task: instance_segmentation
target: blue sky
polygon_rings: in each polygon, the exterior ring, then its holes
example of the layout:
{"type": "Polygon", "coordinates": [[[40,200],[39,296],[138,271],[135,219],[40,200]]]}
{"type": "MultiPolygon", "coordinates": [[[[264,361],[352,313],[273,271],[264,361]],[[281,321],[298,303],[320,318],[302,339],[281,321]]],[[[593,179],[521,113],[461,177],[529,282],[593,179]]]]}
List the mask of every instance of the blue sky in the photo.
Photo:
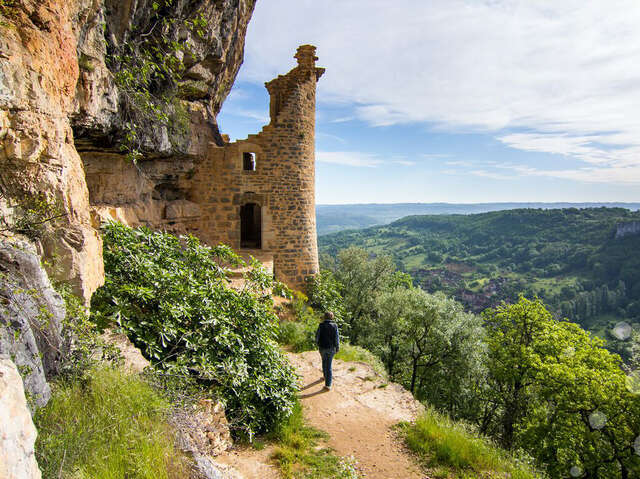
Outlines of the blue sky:
{"type": "Polygon", "coordinates": [[[615,201],[640,202],[640,3],[636,0],[579,1],[479,0],[258,0],[246,39],[245,63],[218,119],[221,130],[237,140],[257,131],[268,122],[268,96],[263,83],[293,68],[296,46],[310,42],[318,47],[319,65],[328,69],[319,82],[316,134],[316,199],[319,204],[416,202],[615,201]]]}

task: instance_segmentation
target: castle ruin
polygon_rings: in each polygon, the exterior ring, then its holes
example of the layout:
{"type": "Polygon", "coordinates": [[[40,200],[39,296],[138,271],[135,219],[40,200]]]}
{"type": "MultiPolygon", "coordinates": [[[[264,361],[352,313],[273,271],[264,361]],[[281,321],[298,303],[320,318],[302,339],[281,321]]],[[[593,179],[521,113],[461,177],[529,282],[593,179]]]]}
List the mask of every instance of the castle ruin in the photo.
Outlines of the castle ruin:
{"type": "MultiPolygon", "coordinates": [[[[234,142],[194,141],[196,148],[192,155],[146,158],[133,165],[121,156],[90,148],[79,149],[84,163],[92,208],[100,219],[115,219],[131,226],[143,225],[176,233],[192,233],[208,245],[227,244],[244,256],[252,255],[273,267],[276,278],[294,289],[304,289],[305,278],[318,272],[315,208],[315,127],[316,83],[325,70],[316,66],[315,46],[303,45],[298,48],[295,57],[298,65],[289,72],[265,84],[270,96],[270,122],[258,133],[234,142]]],[[[195,128],[194,137],[209,130],[195,128]]]]}
{"type": "Polygon", "coordinates": [[[316,67],[315,46],[305,45],[299,47],[295,56],[298,64],[293,70],[265,84],[270,96],[270,122],[260,133],[251,135],[246,139],[211,148],[207,157],[199,166],[195,174],[190,199],[201,207],[198,229],[198,236],[209,244],[226,243],[236,250],[262,251],[273,255],[274,271],[278,279],[297,289],[302,289],[306,277],[318,272],[318,261],[315,213],[315,126],[316,84],[325,69],[316,67]]]}

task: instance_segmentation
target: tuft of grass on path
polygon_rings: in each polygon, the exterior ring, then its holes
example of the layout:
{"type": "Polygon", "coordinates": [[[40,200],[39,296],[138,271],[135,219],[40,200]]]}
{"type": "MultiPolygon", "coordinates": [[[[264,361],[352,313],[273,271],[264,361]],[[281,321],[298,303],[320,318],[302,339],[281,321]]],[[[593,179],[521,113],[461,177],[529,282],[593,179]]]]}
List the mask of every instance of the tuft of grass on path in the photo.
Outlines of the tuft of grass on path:
{"type": "Polygon", "coordinates": [[[305,424],[301,404],[297,403],[291,416],[285,421],[279,425],[278,429],[271,434],[271,439],[275,440],[277,445],[271,457],[278,466],[285,479],[358,479],[358,475],[352,462],[335,455],[330,448],[321,446],[319,443],[328,439],[328,435],[324,432],[309,426],[305,424]]]}
{"type": "Polygon", "coordinates": [[[387,375],[384,365],[378,357],[366,349],[358,346],[354,346],[347,343],[342,343],[340,347],[340,351],[336,354],[335,358],[346,362],[362,362],[370,365],[379,376],[386,379],[387,375]]]}
{"type": "Polygon", "coordinates": [[[89,370],[81,380],[55,384],[53,395],[47,406],[37,411],[34,418],[38,433],[36,444],[36,454],[44,479],[63,478],[90,479],[182,479],[189,476],[189,462],[174,446],[174,439],[165,420],[170,406],[152,387],[141,378],[112,367],[102,366],[89,370]]]}
{"type": "Polygon", "coordinates": [[[412,424],[402,422],[399,426],[408,448],[416,453],[421,461],[429,468],[432,475],[438,478],[452,478],[461,479],[498,477],[508,477],[512,479],[531,479],[544,477],[535,471],[529,466],[495,445],[489,440],[474,433],[463,424],[454,422],[448,417],[429,408],[412,424]]]}

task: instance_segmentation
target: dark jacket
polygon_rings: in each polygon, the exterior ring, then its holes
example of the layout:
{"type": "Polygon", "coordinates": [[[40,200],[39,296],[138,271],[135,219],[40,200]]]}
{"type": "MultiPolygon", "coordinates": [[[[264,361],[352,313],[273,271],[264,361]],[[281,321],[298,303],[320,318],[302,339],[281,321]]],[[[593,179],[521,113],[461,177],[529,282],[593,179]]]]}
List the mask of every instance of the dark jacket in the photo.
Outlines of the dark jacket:
{"type": "Polygon", "coordinates": [[[336,322],[329,320],[324,320],[318,327],[316,333],[316,343],[320,349],[324,349],[335,348],[336,352],[339,351],[340,343],[338,328],[336,322]]]}

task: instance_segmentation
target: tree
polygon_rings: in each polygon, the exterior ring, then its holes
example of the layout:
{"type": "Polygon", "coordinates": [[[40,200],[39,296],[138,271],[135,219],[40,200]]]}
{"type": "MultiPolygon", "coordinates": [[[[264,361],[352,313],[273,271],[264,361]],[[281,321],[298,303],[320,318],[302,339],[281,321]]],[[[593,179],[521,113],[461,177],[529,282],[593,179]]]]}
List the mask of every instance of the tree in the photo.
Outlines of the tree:
{"type": "Polygon", "coordinates": [[[634,454],[634,441],[640,432],[640,399],[627,389],[620,358],[604,349],[604,342],[591,336],[577,325],[566,321],[555,321],[539,299],[531,301],[521,297],[518,303],[499,307],[485,312],[484,319],[487,332],[489,394],[486,399],[495,409],[496,419],[493,425],[504,445],[509,448],[522,447],[534,455],[539,462],[547,464],[551,477],[563,477],[573,467],[581,468],[586,477],[627,479],[640,472],[640,457],[634,454]]]}
{"type": "Polygon", "coordinates": [[[396,288],[382,293],[377,299],[375,319],[371,324],[365,345],[381,357],[392,379],[402,381],[418,398],[427,400],[436,407],[444,409],[457,416],[470,414],[470,406],[475,396],[475,381],[480,373],[482,358],[482,329],[478,317],[464,312],[460,304],[440,293],[431,295],[418,288],[396,288]]]}
{"type": "Polygon", "coordinates": [[[342,286],[342,295],[344,299],[344,305],[347,312],[345,319],[346,335],[351,339],[352,343],[357,344],[363,332],[367,329],[371,314],[374,310],[375,298],[388,287],[394,278],[395,266],[389,256],[381,256],[370,258],[369,253],[360,248],[351,247],[340,252],[338,256],[338,264],[335,276],[342,286]]]}
{"type": "Polygon", "coordinates": [[[330,311],[334,313],[334,318],[337,323],[342,325],[346,312],[345,311],[344,300],[341,294],[343,287],[335,277],[332,271],[328,270],[322,270],[317,274],[308,278],[307,283],[307,288],[309,305],[322,312],[330,311]]]}

